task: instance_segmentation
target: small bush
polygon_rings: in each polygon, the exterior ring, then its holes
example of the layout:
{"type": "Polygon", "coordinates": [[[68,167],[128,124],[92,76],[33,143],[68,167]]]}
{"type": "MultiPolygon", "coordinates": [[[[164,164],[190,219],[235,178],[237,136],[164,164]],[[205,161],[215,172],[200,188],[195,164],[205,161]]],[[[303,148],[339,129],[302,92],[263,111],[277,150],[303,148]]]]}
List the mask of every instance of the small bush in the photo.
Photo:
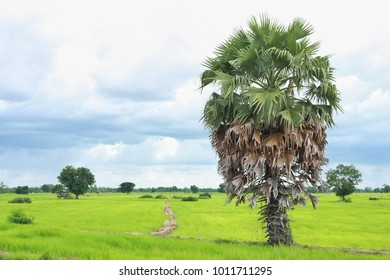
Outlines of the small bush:
{"type": "Polygon", "coordinates": [[[154,198],[159,199],[167,199],[169,198],[164,195],[160,195],[162,194],[158,195],[154,198]]]}
{"type": "Polygon", "coordinates": [[[198,201],[199,200],[195,197],[189,196],[191,197],[184,197],[180,200],[190,202],[198,201]]]}
{"type": "Polygon", "coordinates": [[[30,203],[32,202],[30,198],[28,197],[17,197],[9,201],[9,203],[30,203]]]}
{"type": "Polygon", "coordinates": [[[182,199],[182,196],[178,196],[176,195],[171,198],[173,199],[182,199]]]}
{"type": "Polygon", "coordinates": [[[60,198],[69,199],[73,199],[73,196],[68,192],[61,190],[57,192],[57,197],[60,198]]]}
{"type": "Polygon", "coordinates": [[[28,217],[21,208],[16,210],[12,211],[10,216],[8,216],[8,220],[10,223],[23,224],[32,224],[34,219],[34,217],[28,217]]]}
{"type": "Polygon", "coordinates": [[[201,193],[203,194],[199,194],[199,198],[202,199],[211,199],[211,194],[209,193],[201,193]]]}
{"type": "Polygon", "coordinates": [[[149,194],[146,194],[139,197],[139,198],[143,199],[144,198],[154,198],[154,196],[149,194]]]}

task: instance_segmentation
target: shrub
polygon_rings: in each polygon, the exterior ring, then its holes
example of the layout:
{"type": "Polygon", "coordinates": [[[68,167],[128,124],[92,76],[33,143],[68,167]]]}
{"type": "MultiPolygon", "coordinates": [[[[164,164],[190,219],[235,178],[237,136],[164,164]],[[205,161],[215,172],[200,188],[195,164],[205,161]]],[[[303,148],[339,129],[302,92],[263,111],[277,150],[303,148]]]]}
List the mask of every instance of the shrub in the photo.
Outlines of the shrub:
{"type": "Polygon", "coordinates": [[[202,199],[210,199],[211,198],[211,194],[209,193],[201,193],[203,194],[199,194],[199,198],[202,199]]]}
{"type": "Polygon", "coordinates": [[[176,195],[171,198],[173,199],[182,199],[182,196],[178,196],[176,195]]]}
{"type": "Polygon", "coordinates": [[[34,219],[34,217],[28,217],[21,208],[16,210],[12,211],[10,216],[8,216],[8,220],[10,223],[23,224],[32,224],[34,219]]]}
{"type": "Polygon", "coordinates": [[[28,197],[17,197],[9,201],[9,203],[30,203],[32,202],[30,198],[28,197]]]}
{"type": "Polygon", "coordinates": [[[139,197],[140,198],[152,198],[155,196],[148,194],[146,194],[139,197]]]}
{"type": "Polygon", "coordinates": [[[73,197],[70,193],[63,190],[61,190],[57,192],[57,197],[60,198],[69,199],[73,199],[73,197]]]}
{"type": "Polygon", "coordinates": [[[164,195],[160,194],[161,195],[158,195],[154,198],[159,199],[167,199],[169,198],[164,195]]]}
{"type": "Polygon", "coordinates": [[[191,197],[184,197],[180,200],[185,201],[193,202],[191,201],[197,201],[199,200],[195,197],[189,196],[191,197]]]}

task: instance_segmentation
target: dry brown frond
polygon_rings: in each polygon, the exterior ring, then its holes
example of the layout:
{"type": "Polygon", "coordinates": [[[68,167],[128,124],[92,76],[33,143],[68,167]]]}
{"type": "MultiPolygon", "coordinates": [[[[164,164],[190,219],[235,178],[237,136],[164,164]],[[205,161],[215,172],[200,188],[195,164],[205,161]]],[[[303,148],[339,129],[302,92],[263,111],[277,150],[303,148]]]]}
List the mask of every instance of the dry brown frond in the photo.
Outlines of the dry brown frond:
{"type": "Polygon", "coordinates": [[[280,146],[282,145],[282,141],[283,133],[277,132],[279,133],[274,133],[269,136],[265,139],[265,146],[270,148],[274,146],[280,146]]]}

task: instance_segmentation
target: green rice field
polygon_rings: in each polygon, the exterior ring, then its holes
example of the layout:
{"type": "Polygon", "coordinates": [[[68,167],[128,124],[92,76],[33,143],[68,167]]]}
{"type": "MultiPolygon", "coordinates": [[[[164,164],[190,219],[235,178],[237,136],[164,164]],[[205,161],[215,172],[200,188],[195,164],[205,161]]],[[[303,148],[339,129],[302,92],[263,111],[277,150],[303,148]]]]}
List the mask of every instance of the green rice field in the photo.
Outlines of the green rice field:
{"type": "MultiPolygon", "coordinates": [[[[225,204],[225,194],[212,194],[212,199],[200,199],[195,202],[186,202],[179,199],[170,199],[170,205],[178,226],[176,230],[165,236],[151,234],[160,228],[168,217],[164,212],[165,199],[140,199],[141,193],[130,194],[87,194],[71,200],[58,199],[55,194],[28,194],[33,203],[7,203],[13,198],[27,195],[0,194],[0,259],[22,260],[39,259],[66,260],[70,259],[93,260],[235,260],[254,260],[258,259],[277,260],[287,259],[308,260],[333,260],[342,259],[351,260],[390,259],[390,194],[355,194],[351,196],[352,203],[340,203],[334,194],[320,194],[320,206],[315,210],[309,205],[304,207],[298,206],[291,213],[293,235],[296,245],[288,247],[283,246],[271,247],[265,244],[264,233],[258,218],[257,209],[251,209],[246,205],[225,204]],[[29,216],[34,216],[34,224],[13,224],[8,222],[7,218],[14,209],[22,209],[29,216]],[[369,200],[370,196],[377,196],[380,200],[369,200]]],[[[179,194],[187,197],[194,194],[179,194]]]]}

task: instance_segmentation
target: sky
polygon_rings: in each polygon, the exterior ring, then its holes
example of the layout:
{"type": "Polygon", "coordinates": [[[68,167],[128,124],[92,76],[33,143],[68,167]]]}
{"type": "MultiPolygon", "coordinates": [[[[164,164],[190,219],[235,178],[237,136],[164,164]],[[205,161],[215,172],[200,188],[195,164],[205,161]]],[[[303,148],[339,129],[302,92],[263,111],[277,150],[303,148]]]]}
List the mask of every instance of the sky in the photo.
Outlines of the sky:
{"type": "Polygon", "coordinates": [[[0,182],[11,187],[22,185],[35,186],[58,183],[57,176],[66,165],[89,168],[96,178],[96,185],[102,187],[117,187],[124,181],[134,182],[139,187],[178,186],[218,187],[222,180],[217,171],[217,158],[209,143],[209,134],[200,121],[202,110],[212,90],[199,91],[199,79],[204,59],[238,27],[245,27],[250,17],[265,14],[286,24],[299,17],[312,24],[315,30],[310,40],[321,42],[320,55],[331,55],[331,63],[335,68],[336,83],[341,95],[344,112],[335,116],[336,127],[329,129],[326,157],[330,160],[323,173],[339,164],[352,164],[363,173],[363,181],[358,187],[380,187],[384,184],[390,184],[390,50],[389,18],[386,1],[330,1],[284,0],[276,1],[255,0],[228,1],[194,0],[92,1],[58,0],[12,1],[0,0],[0,182]]]}

